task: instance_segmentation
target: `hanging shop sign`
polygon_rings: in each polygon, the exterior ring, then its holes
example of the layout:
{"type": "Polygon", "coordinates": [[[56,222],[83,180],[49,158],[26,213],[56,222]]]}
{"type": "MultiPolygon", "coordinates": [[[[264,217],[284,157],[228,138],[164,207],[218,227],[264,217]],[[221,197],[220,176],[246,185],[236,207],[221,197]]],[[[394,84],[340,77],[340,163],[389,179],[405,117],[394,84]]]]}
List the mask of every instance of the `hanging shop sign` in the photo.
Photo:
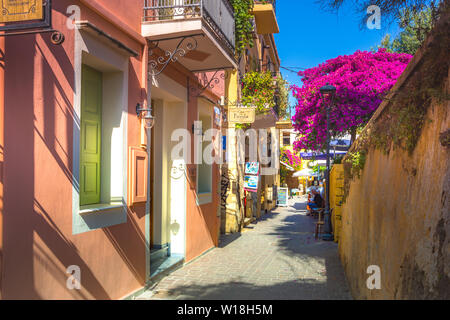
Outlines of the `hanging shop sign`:
{"type": "Polygon", "coordinates": [[[246,162],[245,165],[244,189],[249,192],[257,192],[259,187],[260,166],[259,162],[246,162]]]}
{"type": "Polygon", "coordinates": [[[51,10],[51,0],[0,0],[0,32],[0,36],[13,36],[37,33],[51,33],[50,39],[54,45],[61,45],[64,41],[64,35],[60,32],[52,28],[51,10]]]}
{"type": "Polygon", "coordinates": [[[277,193],[277,205],[283,207],[287,207],[288,205],[288,188],[278,188],[277,193]]]}
{"type": "Polygon", "coordinates": [[[238,123],[245,124],[254,123],[255,121],[256,115],[255,108],[229,108],[228,111],[228,122],[231,123],[238,123]]]}
{"type": "Polygon", "coordinates": [[[250,192],[255,192],[255,194],[258,190],[259,180],[259,176],[246,175],[244,179],[244,190],[250,192]]]}
{"type": "Polygon", "coordinates": [[[40,20],[44,19],[44,0],[1,0],[1,8],[0,23],[19,22],[26,22],[36,20],[40,20]]]}
{"type": "Polygon", "coordinates": [[[259,175],[260,167],[260,166],[259,162],[247,162],[245,165],[245,174],[248,175],[259,175]]]}

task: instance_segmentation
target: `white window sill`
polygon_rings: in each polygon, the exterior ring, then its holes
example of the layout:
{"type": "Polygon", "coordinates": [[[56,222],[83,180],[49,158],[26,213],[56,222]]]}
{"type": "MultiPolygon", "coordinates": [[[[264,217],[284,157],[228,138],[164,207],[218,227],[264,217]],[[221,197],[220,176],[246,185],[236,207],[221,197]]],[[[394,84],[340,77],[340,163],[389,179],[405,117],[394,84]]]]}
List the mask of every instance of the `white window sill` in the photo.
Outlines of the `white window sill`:
{"type": "Polygon", "coordinates": [[[197,199],[197,203],[199,206],[212,203],[212,193],[200,193],[202,194],[198,194],[197,199]]]}
{"type": "Polygon", "coordinates": [[[82,206],[80,207],[79,214],[83,216],[98,213],[109,211],[116,209],[125,209],[125,205],[120,202],[115,203],[103,204],[98,204],[82,206]]]}

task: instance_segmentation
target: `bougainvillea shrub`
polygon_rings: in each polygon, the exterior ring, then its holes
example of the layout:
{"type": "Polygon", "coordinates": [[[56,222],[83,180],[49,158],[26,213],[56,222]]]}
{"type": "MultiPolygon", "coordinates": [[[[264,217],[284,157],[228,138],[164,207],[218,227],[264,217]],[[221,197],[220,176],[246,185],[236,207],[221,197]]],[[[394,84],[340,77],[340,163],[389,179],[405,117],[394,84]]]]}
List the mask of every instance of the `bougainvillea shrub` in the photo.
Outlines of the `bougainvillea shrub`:
{"type": "Polygon", "coordinates": [[[384,97],[394,85],[412,58],[409,54],[388,53],[385,49],[381,49],[377,52],[357,51],[351,55],[341,56],[327,61],[319,66],[299,72],[299,76],[302,77],[302,87],[292,86],[293,94],[297,101],[295,116],[292,118],[294,127],[299,134],[299,139],[294,144],[294,149],[323,150],[326,142],[326,105],[330,105],[328,101],[324,104],[320,95],[320,87],[329,84],[337,88],[336,96],[330,111],[330,128],[333,137],[346,134],[365,124],[380,105],[384,97]]]}
{"type": "Polygon", "coordinates": [[[281,161],[289,165],[293,168],[297,170],[300,170],[302,165],[301,158],[295,154],[290,151],[289,149],[284,149],[284,147],[281,151],[281,161]]]}
{"type": "Polygon", "coordinates": [[[284,147],[280,149],[280,161],[288,165],[294,169],[294,172],[291,171],[283,165],[280,166],[280,171],[281,183],[286,183],[286,181],[287,177],[291,175],[296,171],[300,171],[302,168],[302,161],[300,157],[293,153],[288,149],[284,147]]]}

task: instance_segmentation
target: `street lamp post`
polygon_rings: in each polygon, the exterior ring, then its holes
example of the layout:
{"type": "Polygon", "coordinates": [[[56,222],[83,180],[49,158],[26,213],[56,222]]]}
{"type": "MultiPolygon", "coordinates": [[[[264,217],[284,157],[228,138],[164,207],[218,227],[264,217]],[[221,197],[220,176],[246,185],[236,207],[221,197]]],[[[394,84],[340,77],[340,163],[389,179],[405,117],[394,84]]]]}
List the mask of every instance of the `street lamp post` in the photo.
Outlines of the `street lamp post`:
{"type": "Polygon", "coordinates": [[[326,131],[327,129],[326,146],[327,150],[326,163],[327,168],[326,173],[326,200],[324,220],[324,231],[323,240],[333,240],[333,236],[331,234],[331,230],[330,203],[330,138],[330,125],[329,121],[330,115],[330,109],[333,103],[334,98],[336,93],[336,87],[328,84],[319,89],[322,96],[323,102],[326,107],[326,131]],[[326,99],[330,97],[330,104],[326,106],[326,99]]]}

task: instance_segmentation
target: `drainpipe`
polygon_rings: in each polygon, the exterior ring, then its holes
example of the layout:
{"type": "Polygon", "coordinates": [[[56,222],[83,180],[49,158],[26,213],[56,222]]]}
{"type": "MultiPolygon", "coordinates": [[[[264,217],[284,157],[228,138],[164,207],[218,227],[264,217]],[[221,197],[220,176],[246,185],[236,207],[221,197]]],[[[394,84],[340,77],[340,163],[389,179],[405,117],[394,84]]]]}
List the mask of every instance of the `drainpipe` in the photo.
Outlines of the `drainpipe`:
{"type": "MultiPolygon", "coordinates": [[[[148,161],[147,168],[147,195],[146,208],[145,221],[145,225],[146,231],[145,229],[146,252],[146,277],[148,284],[150,281],[150,267],[151,233],[151,223],[150,219],[151,215],[151,160],[151,129],[146,127],[147,141],[147,155],[148,161]]],[[[150,98],[150,92],[149,96],[150,98]]],[[[149,90],[150,91],[150,87],[149,90]]]]}
{"type": "MultiPolygon", "coordinates": [[[[151,223],[150,219],[151,207],[151,149],[151,129],[146,127],[146,131],[147,141],[146,140],[147,157],[148,161],[147,166],[147,198],[145,210],[145,237],[146,275],[146,286],[148,287],[150,284],[150,277],[151,273],[150,266],[151,235],[151,223]]],[[[144,49],[143,64],[143,77],[142,81],[146,87],[147,95],[147,106],[152,110],[151,101],[151,95],[152,79],[148,71],[148,63],[149,47],[147,43],[144,49]]]]}

